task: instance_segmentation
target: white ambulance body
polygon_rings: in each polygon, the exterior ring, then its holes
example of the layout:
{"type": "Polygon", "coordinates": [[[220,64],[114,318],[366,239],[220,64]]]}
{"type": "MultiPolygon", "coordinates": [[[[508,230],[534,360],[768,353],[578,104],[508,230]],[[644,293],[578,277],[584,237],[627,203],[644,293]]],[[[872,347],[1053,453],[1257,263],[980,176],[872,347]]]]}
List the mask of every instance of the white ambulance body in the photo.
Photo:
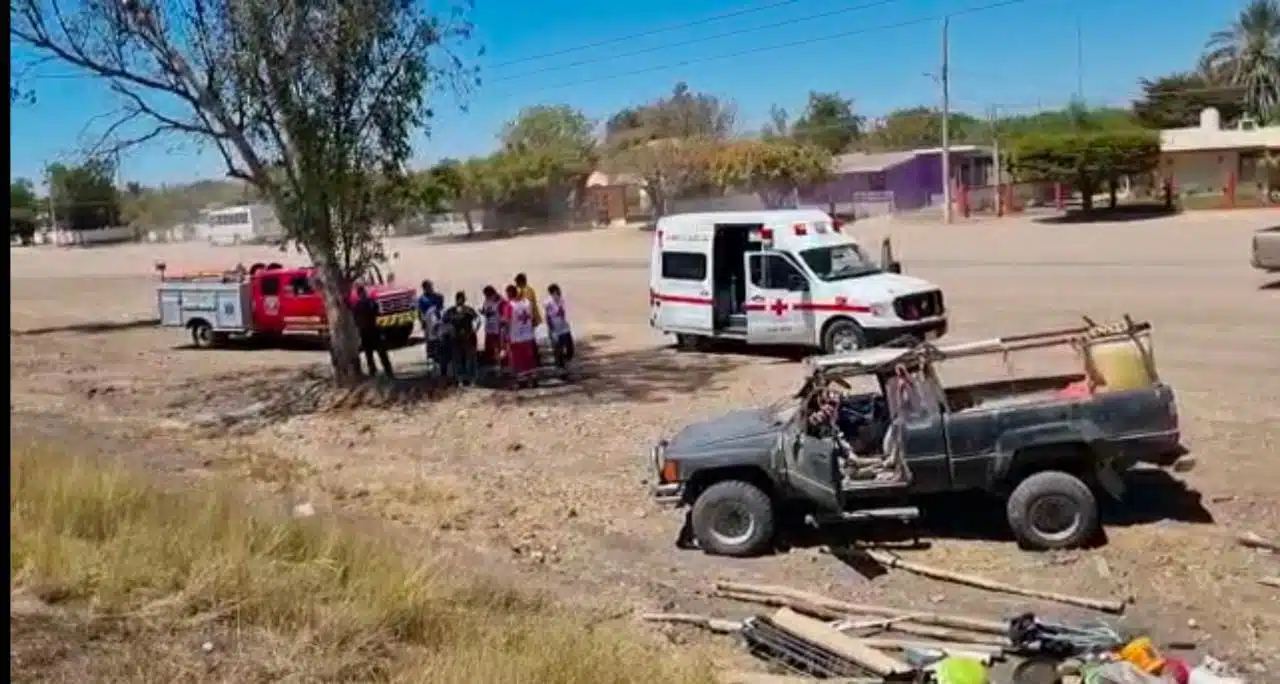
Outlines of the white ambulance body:
{"type": "Polygon", "coordinates": [[[875,346],[909,335],[922,339],[936,339],[946,333],[947,321],[941,289],[925,280],[890,272],[870,259],[858,243],[825,213],[818,210],[773,210],[682,214],[661,217],[655,229],[650,270],[650,326],[675,335],[680,344],[693,347],[710,338],[738,339],[751,344],[811,346],[831,353],[875,346]]]}

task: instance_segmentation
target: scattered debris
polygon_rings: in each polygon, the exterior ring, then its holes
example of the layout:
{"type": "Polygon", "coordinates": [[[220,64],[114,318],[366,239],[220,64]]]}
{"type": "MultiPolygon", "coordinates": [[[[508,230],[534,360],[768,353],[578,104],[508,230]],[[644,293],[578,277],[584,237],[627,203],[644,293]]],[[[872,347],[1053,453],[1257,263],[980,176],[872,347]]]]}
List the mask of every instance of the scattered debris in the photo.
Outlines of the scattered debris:
{"type": "Polygon", "coordinates": [[[1280,543],[1265,539],[1254,533],[1250,532],[1243,532],[1237,535],[1237,542],[1245,547],[1266,550],[1275,553],[1280,553],[1280,543]]]}
{"type": "Polygon", "coordinates": [[[864,554],[887,568],[899,568],[919,575],[992,591],[1041,599],[1117,614],[1124,613],[1125,601],[1079,597],[1053,592],[1023,588],[975,576],[935,568],[926,565],[904,560],[891,554],[874,550],[863,550],[864,554]]]}
{"type": "Polygon", "coordinates": [[[716,633],[727,634],[739,633],[742,629],[742,622],[693,614],[673,613],[647,613],[640,616],[641,621],[667,623],[686,624],[700,627],[716,633]]]}
{"type": "Polygon", "coordinates": [[[1259,583],[1269,587],[1280,588],[1280,576],[1269,576],[1257,579],[1259,583]]]}

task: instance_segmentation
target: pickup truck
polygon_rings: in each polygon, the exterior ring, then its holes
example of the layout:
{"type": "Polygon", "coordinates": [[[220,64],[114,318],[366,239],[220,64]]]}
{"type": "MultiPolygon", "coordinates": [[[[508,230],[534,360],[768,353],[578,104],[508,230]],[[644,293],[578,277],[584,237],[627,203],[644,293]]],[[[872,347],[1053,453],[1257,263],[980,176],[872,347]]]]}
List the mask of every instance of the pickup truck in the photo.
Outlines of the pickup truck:
{"type": "Polygon", "coordinates": [[[1251,263],[1254,268],[1271,273],[1280,272],[1280,225],[1259,230],[1252,238],[1252,252],[1251,263]]]}
{"type": "MultiPolygon", "coordinates": [[[[289,268],[274,264],[255,264],[247,270],[238,268],[227,271],[201,271],[179,275],[167,275],[163,264],[156,264],[162,280],[156,291],[161,326],[187,328],[196,347],[209,347],[224,343],[234,337],[273,337],[298,334],[327,335],[327,316],[322,295],[316,286],[311,267],[289,268]]],[[[378,325],[384,329],[388,346],[401,346],[409,341],[416,321],[414,290],[392,286],[383,282],[379,271],[372,269],[365,279],[370,280],[369,293],[379,306],[378,325]]],[[[353,303],[355,295],[353,290],[347,295],[353,303]]]]}
{"type": "Polygon", "coordinates": [[[780,510],[801,510],[810,524],[881,519],[914,520],[921,512],[909,502],[917,495],[968,490],[985,491],[1004,498],[1008,523],[1021,546],[1038,549],[1068,548],[1086,543],[1099,531],[1098,493],[1124,498],[1123,472],[1140,460],[1160,460],[1179,449],[1178,417],[1173,389],[1159,381],[1150,362],[1148,380],[1139,386],[1105,386],[1087,360],[1084,373],[943,387],[934,369],[944,359],[1060,345],[1065,349],[1090,341],[1103,343],[1111,334],[1134,335],[1145,323],[1116,334],[1094,327],[940,347],[927,343],[911,348],[879,348],[811,358],[805,386],[795,395],[766,408],[737,411],[685,428],[651,449],[652,495],[659,503],[689,508],[680,544],[723,556],[752,556],[775,549],[780,510]],[[879,386],[864,392],[842,391],[858,378],[879,386]]]}

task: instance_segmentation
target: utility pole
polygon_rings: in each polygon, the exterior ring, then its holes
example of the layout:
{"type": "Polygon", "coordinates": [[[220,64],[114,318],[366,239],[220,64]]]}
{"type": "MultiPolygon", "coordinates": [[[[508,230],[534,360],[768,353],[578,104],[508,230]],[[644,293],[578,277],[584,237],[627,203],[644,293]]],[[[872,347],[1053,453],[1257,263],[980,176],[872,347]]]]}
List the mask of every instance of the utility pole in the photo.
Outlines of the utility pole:
{"type": "Polygon", "coordinates": [[[949,93],[949,17],[944,17],[942,35],[942,61],[940,75],[942,94],[942,127],[941,131],[942,143],[941,165],[942,170],[944,213],[944,222],[948,224],[952,223],[952,189],[950,167],[950,156],[949,121],[950,108],[949,93]]]}
{"type": "Polygon", "coordinates": [[[1002,186],[1000,149],[998,123],[998,105],[992,105],[989,110],[989,117],[992,135],[993,147],[993,172],[996,214],[999,218],[1004,212],[1002,186]]]}
{"type": "Polygon", "coordinates": [[[1083,59],[1082,30],[1079,18],[1077,16],[1076,23],[1076,45],[1077,77],[1077,89],[1076,96],[1078,101],[1083,102],[1083,59]]]}

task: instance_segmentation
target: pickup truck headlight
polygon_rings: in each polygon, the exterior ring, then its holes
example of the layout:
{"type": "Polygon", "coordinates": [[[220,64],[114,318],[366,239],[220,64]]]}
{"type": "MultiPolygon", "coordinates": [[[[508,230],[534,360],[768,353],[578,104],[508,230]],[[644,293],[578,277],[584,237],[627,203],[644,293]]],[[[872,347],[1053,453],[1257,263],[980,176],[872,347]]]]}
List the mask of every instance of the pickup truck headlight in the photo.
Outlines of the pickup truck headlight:
{"type": "Polygon", "coordinates": [[[673,461],[669,461],[665,458],[666,444],[665,439],[653,447],[652,454],[653,467],[658,479],[659,483],[666,484],[674,483],[678,481],[678,471],[677,464],[673,461]]]}
{"type": "Polygon", "coordinates": [[[872,316],[882,318],[889,317],[892,311],[890,304],[872,304],[869,308],[872,316]]]}

